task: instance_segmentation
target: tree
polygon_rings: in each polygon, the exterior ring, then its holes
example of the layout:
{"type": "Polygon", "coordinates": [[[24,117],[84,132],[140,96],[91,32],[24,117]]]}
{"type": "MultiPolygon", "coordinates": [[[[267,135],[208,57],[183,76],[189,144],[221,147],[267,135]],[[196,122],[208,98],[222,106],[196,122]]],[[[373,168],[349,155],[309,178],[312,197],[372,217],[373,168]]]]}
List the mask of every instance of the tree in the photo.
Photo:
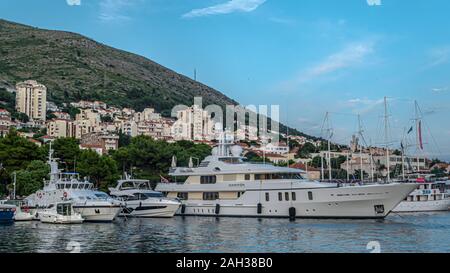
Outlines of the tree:
{"type": "Polygon", "coordinates": [[[25,113],[18,112],[16,112],[12,114],[12,118],[16,120],[18,120],[23,123],[25,123],[29,122],[30,118],[29,120],[28,114],[27,116],[25,113]]]}
{"type": "Polygon", "coordinates": [[[72,170],[77,166],[75,164],[80,154],[79,141],[74,138],[59,138],[54,141],[53,146],[54,151],[55,149],[55,157],[58,158],[61,164],[65,164],[65,168],[67,171],[72,170]]]}
{"type": "Polygon", "coordinates": [[[303,158],[309,158],[311,153],[315,153],[317,150],[317,149],[312,143],[308,142],[307,142],[300,148],[297,154],[298,157],[303,158]]]}
{"type": "Polygon", "coordinates": [[[48,174],[50,171],[49,165],[44,162],[39,160],[37,160],[30,162],[30,163],[25,170],[17,171],[16,176],[16,194],[19,196],[27,196],[37,191],[38,190],[43,188],[43,180],[48,178],[48,174]]]}
{"type": "Polygon", "coordinates": [[[82,177],[88,177],[91,182],[98,188],[102,190],[107,190],[108,186],[114,185],[119,178],[120,177],[118,171],[116,162],[112,158],[108,156],[101,156],[96,152],[92,150],[82,150],[77,165],[77,170],[82,177]]]}

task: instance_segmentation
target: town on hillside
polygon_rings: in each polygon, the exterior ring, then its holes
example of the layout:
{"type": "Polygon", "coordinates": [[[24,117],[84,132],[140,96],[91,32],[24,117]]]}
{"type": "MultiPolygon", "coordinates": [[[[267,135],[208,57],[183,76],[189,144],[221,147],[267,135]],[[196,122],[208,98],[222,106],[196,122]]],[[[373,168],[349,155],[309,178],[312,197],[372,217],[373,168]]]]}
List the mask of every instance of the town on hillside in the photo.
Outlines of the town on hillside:
{"type": "MultiPolygon", "coordinates": [[[[8,105],[8,101],[3,101],[8,95],[0,95],[0,135],[5,136],[13,127],[22,136],[39,146],[58,138],[74,138],[78,140],[80,149],[91,149],[102,155],[119,148],[120,135],[134,137],[142,135],[169,142],[184,140],[207,144],[213,146],[217,137],[213,120],[207,111],[195,105],[177,112],[177,119],[164,117],[153,108],[146,108],[141,112],[128,108],[118,108],[99,101],[82,101],[68,103],[58,106],[47,100],[47,87],[33,79],[16,84],[15,90],[3,91],[14,95],[14,107],[2,107],[8,105]]],[[[348,145],[327,144],[326,140],[321,139],[317,140],[302,136],[280,133],[280,142],[264,144],[258,133],[258,129],[245,124],[239,125],[235,133],[236,139],[245,139],[239,143],[249,160],[260,161],[302,169],[306,171],[311,179],[321,180],[332,179],[352,180],[390,178],[399,177],[411,172],[430,173],[444,177],[450,174],[450,164],[420,156],[405,156],[398,150],[389,150],[389,159],[386,155],[386,149],[377,147],[363,147],[358,137],[354,135],[348,145]]]]}

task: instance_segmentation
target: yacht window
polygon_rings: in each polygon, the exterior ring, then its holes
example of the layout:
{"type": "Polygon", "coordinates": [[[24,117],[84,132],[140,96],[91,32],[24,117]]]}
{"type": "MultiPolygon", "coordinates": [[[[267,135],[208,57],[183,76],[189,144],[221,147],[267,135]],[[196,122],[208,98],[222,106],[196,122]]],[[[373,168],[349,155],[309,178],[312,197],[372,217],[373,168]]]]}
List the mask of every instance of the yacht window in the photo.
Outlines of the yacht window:
{"type": "Polygon", "coordinates": [[[266,202],[269,202],[270,200],[270,196],[268,192],[265,193],[265,198],[266,202]]]}
{"type": "Polygon", "coordinates": [[[80,184],[72,184],[72,189],[77,189],[79,185],[80,184]]]}
{"type": "Polygon", "coordinates": [[[285,192],[285,201],[289,201],[289,193],[287,192],[285,192]]]}
{"type": "Polygon", "coordinates": [[[216,176],[201,176],[200,180],[201,184],[215,184],[216,182],[216,176]]]}
{"type": "Polygon", "coordinates": [[[279,201],[282,201],[282,193],[280,192],[279,191],[278,196],[279,201]]]}
{"type": "Polygon", "coordinates": [[[95,196],[100,199],[108,199],[108,195],[104,193],[96,193],[95,196]]]}
{"type": "Polygon", "coordinates": [[[296,193],[294,192],[291,193],[292,197],[292,201],[296,201],[296,193]]]}
{"type": "Polygon", "coordinates": [[[309,200],[313,200],[313,194],[310,190],[308,193],[308,198],[309,200]]]}
{"type": "Polygon", "coordinates": [[[65,186],[66,189],[70,189],[71,185],[72,184],[67,183],[65,186]]]}
{"type": "Polygon", "coordinates": [[[250,180],[250,174],[245,174],[245,180],[250,180]]]}
{"type": "Polygon", "coordinates": [[[162,193],[158,192],[153,192],[151,193],[144,193],[145,196],[149,198],[161,198],[165,196],[162,193]]]}
{"type": "Polygon", "coordinates": [[[178,192],[177,195],[178,198],[182,200],[188,200],[188,193],[186,192],[178,192]]]}
{"type": "Polygon", "coordinates": [[[219,193],[217,192],[204,192],[203,195],[203,200],[215,200],[219,199],[219,193]]]}

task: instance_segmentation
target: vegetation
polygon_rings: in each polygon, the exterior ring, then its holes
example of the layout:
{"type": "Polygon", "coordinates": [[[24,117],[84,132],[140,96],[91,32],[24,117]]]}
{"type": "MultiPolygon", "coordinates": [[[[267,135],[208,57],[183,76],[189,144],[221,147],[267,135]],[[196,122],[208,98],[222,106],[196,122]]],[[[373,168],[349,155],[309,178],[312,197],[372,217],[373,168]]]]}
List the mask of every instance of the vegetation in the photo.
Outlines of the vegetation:
{"type": "MultiPolygon", "coordinates": [[[[129,143],[109,155],[100,155],[91,150],[80,150],[78,140],[71,138],[61,138],[54,141],[53,147],[55,151],[55,157],[59,159],[60,168],[66,171],[77,171],[82,178],[86,176],[98,189],[106,191],[109,186],[113,186],[120,177],[121,172],[132,172],[136,178],[150,179],[154,186],[160,179],[160,175],[165,176],[169,170],[173,154],[177,157],[179,166],[187,166],[190,157],[195,158],[194,162],[202,160],[212,152],[207,144],[196,144],[192,142],[184,141],[173,143],[154,140],[150,137],[140,136],[132,139],[129,143]]],[[[46,162],[49,146],[45,145],[40,147],[26,139],[19,136],[13,129],[8,135],[0,139],[0,162],[3,166],[0,170],[0,195],[6,194],[11,190],[14,172],[16,172],[17,184],[17,194],[23,196],[29,195],[43,186],[42,179],[48,179],[47,175],[49,171],[46,162]]]]}

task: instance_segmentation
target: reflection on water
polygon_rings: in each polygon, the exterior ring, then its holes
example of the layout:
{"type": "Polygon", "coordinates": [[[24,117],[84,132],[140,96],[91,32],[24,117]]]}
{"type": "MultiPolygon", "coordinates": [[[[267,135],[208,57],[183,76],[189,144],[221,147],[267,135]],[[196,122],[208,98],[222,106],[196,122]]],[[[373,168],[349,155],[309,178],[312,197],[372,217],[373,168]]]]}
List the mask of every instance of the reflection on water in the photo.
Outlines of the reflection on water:
{"type": "Polygon", "coordinates": [[[393,215],[384,220],[298,220],[293,222],[283,219],[208,218],[196,217],[177,217],[170,219],[119,219],[113,223],[87,223],[79,225],[53,225],[36,222],[19,222],[12,225],[0,225],[0,252],[68,252],[71,248],[67,246],[72,242],[80,245],[81,252],[244,252],[367,252],[366,245],[371,241],[379,241],[382,252],[450,252],[450,212],[432,213],[393,215]]]}

